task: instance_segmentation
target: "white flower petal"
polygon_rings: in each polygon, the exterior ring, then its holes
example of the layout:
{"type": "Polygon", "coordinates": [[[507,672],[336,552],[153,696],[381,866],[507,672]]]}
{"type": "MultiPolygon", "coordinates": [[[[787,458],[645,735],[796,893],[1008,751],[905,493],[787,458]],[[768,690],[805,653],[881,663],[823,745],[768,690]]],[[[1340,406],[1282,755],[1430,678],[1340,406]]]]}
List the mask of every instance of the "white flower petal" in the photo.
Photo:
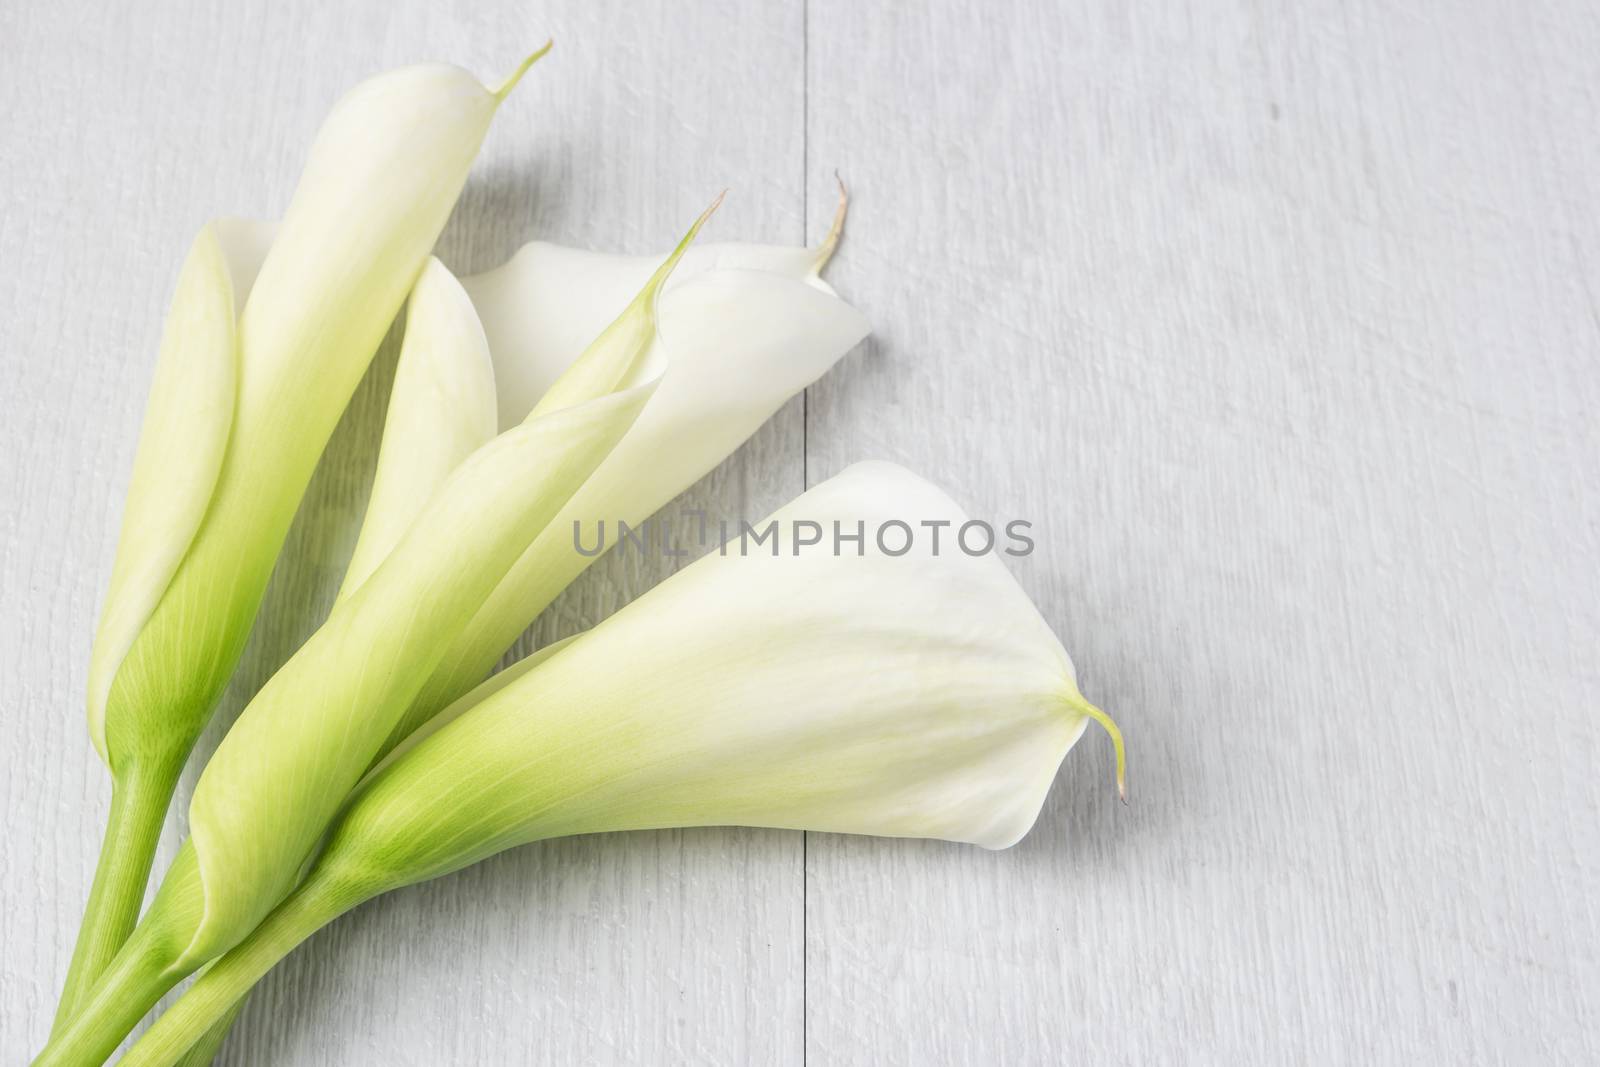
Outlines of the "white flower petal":
{"type": "MultiPolygon", "coordinates": [[[[496,365],[501,427],[511,426],[523,419],[556,379],[644,285],[667,257],[616,255],[532,241],[499,268],[461,279],[483,322],[496,365]]],[[[696,245],[687,251],[666,284],[663,297],[705,272],[724,269],[753,270],[803,281],[827,293],[833,293],[816,275],[818,249],[738,243],[696,245]]]]}
{"type": "Polygon", "coordinates": [[[486,339],[469,299],[454,276],[436,259],[431,258],[410,297],[406,328],[388,405],[381,450],[362,527],[339,594],[340,601],[349,596],[371,575],[452,471],[496,434],[494,373],[486,339]]]}

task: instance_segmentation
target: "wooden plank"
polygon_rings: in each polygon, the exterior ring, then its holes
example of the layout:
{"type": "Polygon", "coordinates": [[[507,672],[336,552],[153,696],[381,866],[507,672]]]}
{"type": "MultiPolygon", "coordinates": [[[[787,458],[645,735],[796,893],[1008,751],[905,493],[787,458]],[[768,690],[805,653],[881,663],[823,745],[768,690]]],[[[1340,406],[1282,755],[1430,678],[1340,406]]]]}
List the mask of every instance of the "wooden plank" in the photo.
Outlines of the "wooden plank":
{"type": "MultiPolygon", "coordinates": [[[[734,6],[559,5],[532,15],[492,2],[448,13],[367,2],[327,9],[298,0],[249,13],[190,3],[127,12],[13,4],[0,9],[8,151],[0,154],[0,485],[0,802],[0,1044],[30,1050],[41,1042],[87,885],[107,790],[81,727],[83,669],[164,304],[184,246],[209,215],[280,211],[315,122],[339,91],[371,70],[439,55],[490,73],[549,32],[559,48],[501,119],[442,251],[461,270],[490,266],[532,234],[635,251],[657,247],[722,184],[735,186],[718,232],[799,240],[802,173],[813,224],[832,211],[827,169],[838,165],[856,193],[850,232],[831,278],[879,327],[873,344],[781,417],[689,499],[729,514],[759,514],[800,489],[802,434],[812,484],[863,457],[895,458],[937,478],[978,514],[1035,521],[1040,550],[1015,569],[1078,658],[1086,692],[1119,715],[1130,737],[1135,806],[1112,801],[1108,746],[1093,732],[1067,764],[1034,836],[1010,853],[811,836],[802,916],[798,836],[739,831],[629,836],[537,847],[373,905],[332,928],[268,981],[224,1063],[796,1062],[839,1063],[1318,1061],[1580,1062],[1597,1058],[1596,770],[1597,345],[1600,23],[1576,2],[1531,12],[1473,4],[1437,15],[1373,5],[1213,6],[1195,14],[1114,4],[882,5],[734,6]]],[[[316,623],[358,519],[387,377],[381,358],[320,473],[224,719],[316,623]]],[[[654,581],[630,559],[597,568],[540,623],[542,639],[583,628],[654,581]]]]}
{"type": "MultiPolygon", "coordinates": [[[[809,170],[840,166],[856,197],[834,283],[875,321],[870,350],[810,391],[809,481],[863,458],[895,458],[941,481],[977,515],[1032,519],[1039,550],[1014,568],[1078,659],[1085,692],[1121,718],[1131,750],[1132,808],[1114,803],[1109,746],[1094,730],[1069,758],[1034,835],[1009,853],[811,835],[808,846],[808,1052],[812,1064],[1310,1062],[1576,1063],[1600,1058],[1596,735],[1600,506],[1597,349],[1600,28],[1591,5],[1309,5],[809,2],[809,170]]],[[[828,210],[830,189],[811,183],[811,217],[828,210]]]]}
{"type": "MultiPolygon", "coordinates": [[[[734,189],[713,227],[718,238],[801,240],[802,50],[799,4],[642,10],[628,3],[415,5],[290,2],[242,9],[196,2],[117,11],[98,5],[9,5],[0,14],[9,58],[0,79],[9,133],[0,159],[0,231],[8,251],[0,297],[5,504],[0,546],[0,732],[13,740],[0,760],[0,887],[0,1045],[22,1052],[42,1044],[91,874],[109,787],[82,727],[83,674],[164,307],[183,252],[197,227],[215,213],[273,215],[282,211],[315,125],[338,94],[364,76],[405,62],[443,58],[494,77],[550,35],[558,46],[503,110],[440,250],[462,272],[491,267],[533,236],[625,251],[661,251],[722,187],[734,189]]],[[[523,850],[461,875],[376,902],[327,931],[268,978],[221,1063],[798,1062],[802,1046],[801,840],[797,834],[709,831],[571,841],[523,850]]],[[[361,515],[394,354],[391,346],[360,391],[303,508],[239,678],[201,752],[326,611],[361,515]]],[[[798,400],[682,503],[726,514],[765,513],[802,489],[802,411],[798,400]]],[[[666,564],[631,558],[597,565],[539,624],[541,639],[577,632],[656,582],[666,564]]]]}

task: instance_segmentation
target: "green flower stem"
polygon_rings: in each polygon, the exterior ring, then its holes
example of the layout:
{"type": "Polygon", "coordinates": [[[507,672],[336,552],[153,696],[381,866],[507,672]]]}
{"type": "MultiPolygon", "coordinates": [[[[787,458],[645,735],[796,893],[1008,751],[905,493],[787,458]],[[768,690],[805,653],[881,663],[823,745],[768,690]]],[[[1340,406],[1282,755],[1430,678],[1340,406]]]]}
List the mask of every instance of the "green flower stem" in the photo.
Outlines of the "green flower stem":
{"type": "Polygon", "coordinates": [[[213,963],[153,1025],[119,1062],[119,1067],[168,1067],[195,1062],[190,1055],[215,1034],[219,1041],[255,983],[305,939],[371,894],[353,894],[334,890],[330,881],[314,875],[272,912],[246,939],[213,963]]]}
{"type": "Polygon", "coordinates": [[[163,765],[149,771],[134,766],[114,781],[110,813],[92,887],[52,1030],[52,1037],[62,1032],[133,930],[141,908],[166,811],[180,773],[163,765]]]}

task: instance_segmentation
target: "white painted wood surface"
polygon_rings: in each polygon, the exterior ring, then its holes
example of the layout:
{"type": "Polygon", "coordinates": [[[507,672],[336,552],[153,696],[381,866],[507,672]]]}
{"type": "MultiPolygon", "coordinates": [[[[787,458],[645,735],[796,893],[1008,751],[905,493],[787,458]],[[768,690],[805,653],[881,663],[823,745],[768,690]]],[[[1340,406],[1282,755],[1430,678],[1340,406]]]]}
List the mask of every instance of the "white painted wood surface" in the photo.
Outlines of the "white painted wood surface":
{"type": "MultiPolygon", "coordinates": [[[[1086,693],[1118,714],[1130,739],[1134,805],[1114,804],[1108,746],[1094,733],[1069,758],[1036,832],[1012,852],[747,830],[641,834],[540,845],[369,905],[316,938],[267,980],[221,1060],[241,1064],[1352,1062],[1577,1063],[1600,1059],[1600,729],[1600,213],[1600,21],[1592,5],[966,3],[594,4],[55,4],[19,0],[0,9],[0,823],[0,1050],[19,1064],[43,1039],[88,883],[109,788],[81,723],[84,668],[165,301],[191,233],[210,215],[280,212],[317,119],[341,90],[373,70],[440,57],[491,74],[548,34],[559,46],[502,114],[441,250],[458,269],[488,267],[533,236],[638,252],[661,247],[717,188],[733,187],[716,233],[795,242],[825,225],[837,166],[856,194],[849,232],[831,279],[875,321],[877,336],[690,494],[693,504],[755,516],[861,457],[895,458],[935,477],[978,514],[1032,519],[1041,547],[1015,568],[1077,658],[1086,693]]],[[[222,720],[306,635],[328,603],[369,479],[391,351],[364,386],[319,475],[222,720]]],[[[535,628],[540,641],[588,626],[656,580],[632,558],[595,567],[535,628]]]]}

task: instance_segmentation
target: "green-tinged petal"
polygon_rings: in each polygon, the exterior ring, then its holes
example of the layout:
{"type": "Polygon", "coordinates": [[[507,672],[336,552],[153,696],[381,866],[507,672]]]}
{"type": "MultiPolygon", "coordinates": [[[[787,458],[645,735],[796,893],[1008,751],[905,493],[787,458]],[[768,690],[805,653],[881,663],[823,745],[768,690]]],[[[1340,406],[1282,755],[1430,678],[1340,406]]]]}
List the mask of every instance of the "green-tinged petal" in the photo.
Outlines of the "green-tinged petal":
{"type": "Polygon", "coordinates": [[[206,911],[185,959],[200,963],[240,938],[283,896],[344,798],[377,756],[381,745],[454,635],[519,554],[593,470],[644,406],[654,386],[647,384],[557,412],[508,431],[470,456],[445,482],[379,567],[262,689],[227,735],[200,779],[190,809],[190,827],[205,893],[206,911]]]}
{"type": "Polygon", "coordinates": [[[557,379],[532,408],[529,418],[565,407],[614,388],[617,382],[636,372],[640,363],[648,357],[657,335],[657,301],[663,288],[704,225],[723,200],[720,195],[695,221],[676,247],[650,276],[630,303],[557,379]]]}
{"type": "Polygon", "coordinates": [[[161,598],[201,522],[221,468],[233,414],[238,368],[235,332],[235,281],[214,223],[200,232],[182,269],[166,323],[124,508],[122,532],[90,660],[88,710],[91,738],[105,758],[104,706],[116,670],[161,598]]]}
{"type": "Polygon", "coordinates": [[[459,283],[437,259],[430,259],[410,297],[407,324],[388,406],[379,459],[361,531],[339,595],[340,601],[348,597],[370,576],[449,474],[496,434],[495,385],[488,347],[474,309],[459,283]]]}
{"type": "Polygon", "coordinates": [[[370,770],[364,780],[372,778],[432,734],[481,703],[489,696],[514,682],[568,646],[581,635],[573,635],[540,648],[493,675],[462,697],[431,717],[420,726],[410,732],[378,763],[370,770]]]}
{"type": "MultiPolygon", "coordinates": [[[[679,826],[731,824],[948,839],[1002,849],[1031,827],[1062,758],[1088,724],[1069,657],[1021,589],[993,555],[969,556],[952,542],[967,516],[937,488],[891,464],[862,464],[802,496],[775,516],[783,548],[705,557],[423,740],[371,781],[333,835],[321,865],[350,864],[389,886],[434,876],[518,843],[567,834],[679,826]],[[893,520],[924,532],[904,555],[885,554],[875,535],[893,520]],[[824,532],[823,544],[793,553],[792,534],[812,521],[824,532]],[[853,541],[837,554],[831,541],[835,522],[847,535],[865,529],[860,556],[853,541]],[[941,551],[934,552],[923,522],[949,522],[941,551]]],[[[886,545],[898,551],[904,536],[891,527],[886,545]]]]}

